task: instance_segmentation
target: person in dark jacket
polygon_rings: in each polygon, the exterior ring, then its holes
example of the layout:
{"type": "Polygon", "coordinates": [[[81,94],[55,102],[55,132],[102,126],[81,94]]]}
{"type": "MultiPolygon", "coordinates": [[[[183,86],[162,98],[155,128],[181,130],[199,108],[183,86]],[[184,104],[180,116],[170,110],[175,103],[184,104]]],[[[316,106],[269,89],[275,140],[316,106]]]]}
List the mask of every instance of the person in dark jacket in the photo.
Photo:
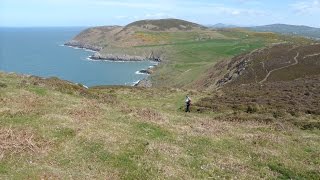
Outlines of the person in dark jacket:
{"type": "Polygon", "coordinates": [[[186,103],[186,107],[185,112],[190,112],[191,99],[187,94],[185,102],[186,103]]]}

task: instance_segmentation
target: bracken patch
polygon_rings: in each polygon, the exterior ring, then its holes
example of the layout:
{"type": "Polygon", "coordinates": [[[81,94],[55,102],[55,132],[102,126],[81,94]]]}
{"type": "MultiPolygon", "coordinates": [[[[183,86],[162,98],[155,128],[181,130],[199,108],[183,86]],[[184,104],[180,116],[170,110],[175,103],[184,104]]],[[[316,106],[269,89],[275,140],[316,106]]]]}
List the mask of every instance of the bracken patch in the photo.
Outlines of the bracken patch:
{"type": "Polygon", "coordinates": [[[101,114],[102,110],[97,102],[92,100],[85,100],[87,101],[82,102],[81,107],[77,106],[73,108],[68,110],[67,115],[73,118],[74,120],[79,121],[85,121],[94,120],[98,118],[101,114]]]}
{"type": "Polygon", "coordinates": [[[30,154],[43,153],[47,151],[49,143],[44,140],[36,135],[35,133],[30,130],[20,129],[6,128],[2,127],[4,128],[0,128],[0,159],[7,157],[9,157],[15,155],[30,154]]]}

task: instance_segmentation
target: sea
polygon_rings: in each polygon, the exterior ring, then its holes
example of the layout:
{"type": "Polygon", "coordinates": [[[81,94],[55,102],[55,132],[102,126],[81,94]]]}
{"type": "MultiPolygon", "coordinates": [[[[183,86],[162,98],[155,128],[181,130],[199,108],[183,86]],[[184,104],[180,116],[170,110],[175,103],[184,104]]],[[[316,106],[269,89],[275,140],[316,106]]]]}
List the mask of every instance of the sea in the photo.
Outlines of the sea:
{"type": "Polygon", "coordinates": [[[61,79],[71,81],[75,83],[80,83],[89,87],[103,85],[125,85],[132,86],[140,80],[147,77],[147,75],[138,72],[141,70],[156,65],[156,63],[151,61],[133,62],[96,61],[88,59],[94,52],[87,50],[68,47],[63,45],[66,42],[70,40],[84,29],[86,27],[51,27],[49,28],[0,28],[0,71],[5,72],[13,72],[19,74],[25,74],[38,76],[46,78],[51,77],[57,77],[61,79]]]}

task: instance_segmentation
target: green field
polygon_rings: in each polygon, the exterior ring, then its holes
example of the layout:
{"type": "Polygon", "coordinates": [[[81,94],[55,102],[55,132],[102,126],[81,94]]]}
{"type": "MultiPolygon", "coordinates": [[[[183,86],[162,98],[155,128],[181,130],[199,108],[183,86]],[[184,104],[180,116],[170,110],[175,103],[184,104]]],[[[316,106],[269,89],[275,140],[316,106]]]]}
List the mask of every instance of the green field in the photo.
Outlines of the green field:
{"type": "MultiPolygon", "coordinates": [[[[0,73],[0,179],[212,179],[232,178],[245,179],[320,179],[319,166],[320,133],[319,129],[303,130],[287,122],[268,115],[254,114],[233,111],[198,113],[193,106],[192,113],[183,113],[184,94],[190,94],[194,102],[208,94],[195,91],[185,91],[178,89],[161,88],[157,89],[149,89],[125,87],[101,87],[87,90],[79,86],[66,83],[54,78],[47,80],[31,77],[22,77],[17,75],[0,73]]],[[[187,69],[187,65],[179,67],[177,62],[174,68],[187,69]]],[[[299,117],[300,118],[318,118],[317,116],[299,117]]],[[[214,42],[207,42],[202,46],[210,45],[214,42]]],[[[197,63],[209,61],[205,58],[197,63]]],[[[228,46],[233,42],[224,42],[228,46]]],[[[183,46],[196,47],[191,44],[183,46]]],[[[232,53],[238,53],[235,49],[232,53]]]]}

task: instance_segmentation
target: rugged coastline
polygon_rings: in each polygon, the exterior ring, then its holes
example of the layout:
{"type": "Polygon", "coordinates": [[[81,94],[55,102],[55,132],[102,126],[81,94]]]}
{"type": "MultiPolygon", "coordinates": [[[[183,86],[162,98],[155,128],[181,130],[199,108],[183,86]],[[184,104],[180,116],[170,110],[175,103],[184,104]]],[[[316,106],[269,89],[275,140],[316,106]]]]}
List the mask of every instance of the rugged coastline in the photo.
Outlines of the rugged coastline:
{"type": "MultiPolygon", "coordinates": [[[[144,61],[153,61],[159,63],[161,62],[161,55],[156,56],[152,51],[149,56],[135,56],[123,54],[102,54],[98,51],[100,51],[103,49],[100,47],[80,42],[75,40],[71,40],[71,41],[65,43],[64,46],[83,49],[87,50],[94,51],[94,54],[89,57],[90,60],[101,61],[127,62],[144,61]]],[[[152,87],[152,83],[150,79],[149,78],[145,78],[140,80],[132,86],[143,87],[152,87]]],[[[151,75],[154,71],[153,69],[159,64],[157,64],[145,69],[139,70],[138,72],[142,74],[144,74],[151,75]]]]}
{"type": "Polygon", "coordinates": [[[80,42],[75,40],[72,40],[63,44],[66,46],[72,47],[76,48],[85,49],[97,52],[101,50],[102,49],[101,47],[88,44],[80,42]]]}
{"type": "MultiPolygon", "coordinates": [[[[140,80],[132,86],[138,87],[140,87],[151,88],[152,86],[152,82],[149,77],[149,76],[145,78],[141,80],[140,80]]],[[[152,66],[147,69],[145,69],[138,71],[139,73],[144,74],[150,75],[154,72],[154,68],[158,65],[154,65],[152,66]]]]}
{"type": "Polygon", "coordinates": [[[91,58],[89,59],[96,60],[100,60],[104,61],[102,60],[117,61],[138,61],[151,60],[147,58],[148,57],[136,56],[125,55],[117,54],[119,55],[113,54],[108,54],[102,55],[101,53],[97,52],[88,58],[91,58]]]}
{"type": "Polygon", "coordinates": [[[71,41],[65,43],[64,45],[67,46],[77,48],[90,50],[96,52],[88,58],[93,60],[97,60],[120,61],[143,61],[148,60],[157,62],[161,62],[163,60],[162,59],[161,55],[155,55],[154,52],[151,52],[149,56],[142,56],[123,54],[103,54],[99,52],[102,50],[102,47],[92,45],[80,42],[75,40],[71,40],[71,41]]]}
{"type": "Polygon", "coordinates": [[[95,52],[92,56],[88,57],[93,60],[101,60],[118,61],[145,61],[147,60],[157,62],[161,62],[162,60],[162,59],[161,55],[156,56],[152,51],[150,54],[151,55],[143,56],[136,55],[120,54],[103,54],[99,52],[95,52]]]}

